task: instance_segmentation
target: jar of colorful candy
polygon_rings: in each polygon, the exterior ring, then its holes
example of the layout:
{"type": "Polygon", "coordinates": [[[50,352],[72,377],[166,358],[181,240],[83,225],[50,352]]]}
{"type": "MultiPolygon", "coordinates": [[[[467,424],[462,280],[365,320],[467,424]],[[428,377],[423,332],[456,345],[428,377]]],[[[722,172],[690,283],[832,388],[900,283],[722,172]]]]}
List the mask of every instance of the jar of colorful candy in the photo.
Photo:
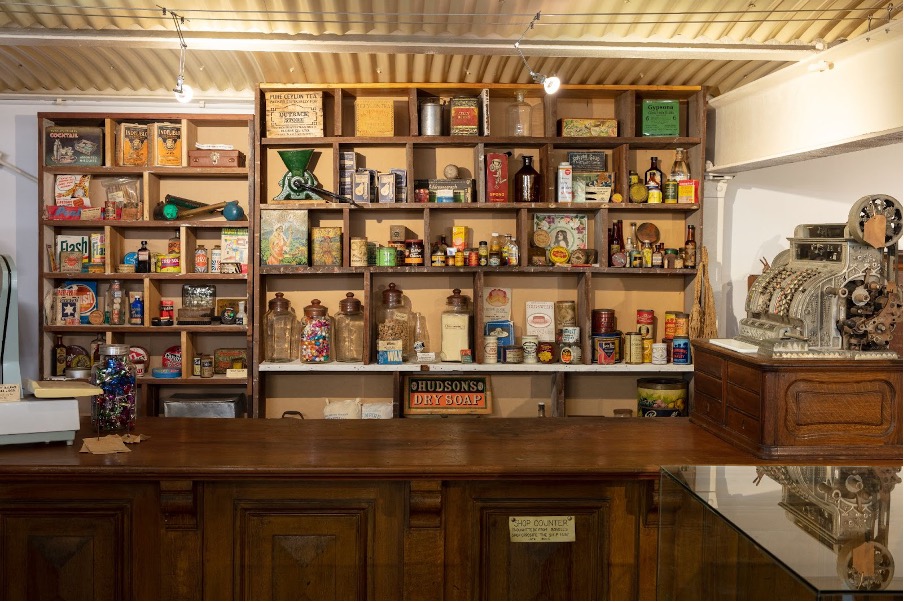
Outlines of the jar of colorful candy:
{"type": "Polygon", "coordinates": [[[305,306],[301,326],[300,351],[301,361],[305,363],[325,363],[333,360],[332,341],[332,320],[328,313],[328,308],[322,305],[319,299],[313,299],[310,306],[305,306]]]}
{"type": "Polygon", "coordinates": [[[92,369],[91,383],[102,389],[102,393],[93,396],[91,405],[92,413],[92,425],[97,432],[130,431],[134,428],[137,406],[136,369],[129,358],[129,346],[122,344],[99,345],[99,360],[92,369]]]}

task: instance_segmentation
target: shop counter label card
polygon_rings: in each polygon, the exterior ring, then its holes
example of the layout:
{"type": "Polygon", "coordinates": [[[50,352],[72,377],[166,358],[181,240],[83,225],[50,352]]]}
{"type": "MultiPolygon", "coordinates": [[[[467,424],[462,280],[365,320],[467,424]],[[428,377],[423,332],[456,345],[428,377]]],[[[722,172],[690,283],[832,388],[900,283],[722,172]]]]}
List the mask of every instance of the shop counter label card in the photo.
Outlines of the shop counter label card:
{"type": "Polygon", "coordinates": [[[404,414],[492,414],[490,383],[488,376],[431,375],[405,376],[404,414]]]}
{"type": "Polygon", "coordinates": [[[16,384],[0,384],[0,402],[13,401],[17,401],[21,399],[21,394],[20,385],[16,384]]]}
{"type": "Polygon", "coordinates": [[[510,542],[575,542],[575,518],[572,514],[565,516],[510,516],[509,522],[510,542]]]}

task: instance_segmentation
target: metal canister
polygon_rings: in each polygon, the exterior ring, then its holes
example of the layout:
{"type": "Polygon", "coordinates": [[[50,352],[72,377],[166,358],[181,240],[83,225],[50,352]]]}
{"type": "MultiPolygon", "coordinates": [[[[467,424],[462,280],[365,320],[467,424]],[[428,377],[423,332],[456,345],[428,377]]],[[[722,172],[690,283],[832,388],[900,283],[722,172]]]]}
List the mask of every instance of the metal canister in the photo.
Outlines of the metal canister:
{"type": "Polygon", "coordinates": [[[520,346],[513,345],[503,347],[503,363],[510,364],[518,364],[523,363],[524,356],[523,355],[523,348],[520,346]]]}
{"type": "Polygon", "coordinates": [[[593,350],[593,362],[597,364],[606,365],[613,365],[622,361],[621,354],[622,333],[619,331],[614,331],[599,335],[592,336],[593,350]]]}
{"type": "Polygon", "coordinates": [[[668,354],[667,356],[668,345],[664,342],[660,343],[652,343],[652,364],[657,365],[666,365],[668,362],[668,354]]]}
{"type": "Polygon", "coordinates": [[[554,304],[554,319],[555,329],[557,334],[566,326],[574,326],[577,324],[576,319],[576,301],[556,301],[554,304]]]}
{"type": "Polygon", "coordinates": [[[688,323],[689,317],[687,313],[680,312],[676,313],[675,324],[675,333],[673,338],[684,337],[689,337],[688,323]]]}
{"type": "Polygon", "coordinates": [[[211,251],[210,256],[210,273],[221,273],[221,265],[222,251],[220,245],[215,245],[211,251]]]}
{"type": "Polygon", "coordinates": [[[174,320],[174,304],[173,300],[165,299],[161,299],[159,306],[159,316],[162,325],[172,325],[174,320]]]}
{"type": "Polygon", "coordinates": [[[692,363],[691,358],[691,352],[690,341],[688,337],[684,336],[682,337],[675,337],[672,346],[672,363],[678,365],[688,365],[692,363]]]}
{"type": "Polygon", "coordinates": [[[424,265],[424,247],[423,240],[419,239],[410,239],[405,241],[405,265],[417,266],[424,265]]]}
{"type": "Polygon", "coordinates": [[[664,332],[663,339],[673,339],[675,335],[676,316],[682,312],[675,310],[667,310],[664,315],[664,332]]]}
{"type": "Polygon", "coordinates": [[[538,361],[543,364],[551,364],[557,362],[556,351],[556,343],[549,341],[538,341],[537,352],[538,361]]]}
{"type": "Polygon", "coordinates": [[[202,245],[198,245],[195,251],[194,260],[195,273],[207,273],[209,269],[209,259],[208,250],[202,245]]]}
{"type": "Polygon", "coordinates": [[[653,359],[653,346],[654,342],[652,338],[642,338],[642,345],[643,363],[652,363],[653,359]]]}
{"type": "Polygon", "coordinates": [[[391,267],[396,266],[397,252],[395,248],[386,246],[388,247],[379,247],[377,250],[376,265],[383,267],[391,267]]]}
{"type": "Polygon", "coordinates": [[[615,331],[616,325],[615,311],[612,309],[594,309],[591,313],[591,326],[593,335],[609,333],[615,331]]]}
{"type": "Polygon", "coordinates": [[[357,267],[366,267],[368,264],[368,252],[367,239],[362,237],[354,237],[350,239],[350,266],[357,267]]]}
{"type": "Polygon", "coordinates": [[[626,364],[643,364],[643,337],[638,332],[629,332],[624,334],[624,358],[626,364]]]}
{"type": "Polygon", "coordinates": [[[439,136],[442,132],[442,105],[438,99],[425,99],[421,104],[420,127],[420,134],[424,136],[439,136]]]}
{"type": "Polygon", "coordinates": [[[562,329],[562,342],[568,344],[574,344],[579,342],[580,338],[580,327],[576,326],[564,326],[562,329]]]}
{"type": "Polygon", "coordinates": [[[202,355],[201,360],[201,378],[212,378],[214,375],[214,364],[213,357],[209,355],[202,355]]]}
{"type": "Polygon", "coordinates": [[[650,309],[638,309],[636,313],[637,317],[636,316],[637,331],[645,338],[653,338],[654,334],[653,332],[654,326],[654,310],[650,309]]]}
{"type": "Polygon", "coordinates": [[[201,370],[202,356],[200,354],[193,356],[192,374],[197,377],[201,377],[201,370]]]}

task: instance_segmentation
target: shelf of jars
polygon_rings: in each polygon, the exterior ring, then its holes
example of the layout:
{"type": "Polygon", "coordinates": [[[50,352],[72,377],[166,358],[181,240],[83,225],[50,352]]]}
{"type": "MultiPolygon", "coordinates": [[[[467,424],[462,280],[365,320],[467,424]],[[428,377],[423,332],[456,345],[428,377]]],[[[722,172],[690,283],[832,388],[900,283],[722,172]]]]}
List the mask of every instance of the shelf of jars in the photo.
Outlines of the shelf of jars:
{"type": "Polygon", "coordinates": [[[489,364],[451,362],[443,363],[366,364],[354,362],[332,362],[305,363],[298,359],[288,362],[261,362],[259,368],[261,372],[284,373],[309,372],[433,372],[490,373],[518,372],[531,373],[554,373],[558,372],[573,373],[625,373],[648,374],[671,373],[693,373],[693,364],[679,365],[675,364],[657,365],[649,364],[626,364],[622,363],[611,365],[587,364],[565,364],[561,363],[543,364],[537,363],[527,364],[523,363],[489,364]]]}

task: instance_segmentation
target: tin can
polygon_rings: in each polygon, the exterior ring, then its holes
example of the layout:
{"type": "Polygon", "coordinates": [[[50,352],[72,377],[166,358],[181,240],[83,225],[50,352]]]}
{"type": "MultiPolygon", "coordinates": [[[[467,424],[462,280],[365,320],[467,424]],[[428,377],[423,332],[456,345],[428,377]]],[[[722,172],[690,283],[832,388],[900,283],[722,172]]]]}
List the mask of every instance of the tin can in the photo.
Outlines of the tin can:
{"type": "Polygon", "coordinates": [[[163,322],[163,320],[169,320],[170,323],[172,323],[174,316],[174,304],[173,300],[161,299],[159,307],[159,316],[163,322]]]}
{"type": "Polygon", "coordinates": [[[162,273],[181,273],[180,260],[180,255],[176,253],[177,254],[163,254],[159,256],[159,260],[158,271],[162,273]]]}
{"type": "Polygon", "coordinates": [[[195,273],[207,273],[209,269],[209,257],[207,249],[202,244],[197,246],[194,256],[194,261],[195,273]]]}
{"type": "Polygon", "coordinates": [[[653,338],[654,318],[654,311],[651,309],[637,309],[636,316],[637,332],[641,334],[642,337],[647,338],[653,338]]]}
{"type": "Polygon", "coordinates": [[[495,335],[484,335],[484,355],[483,364],[494,364],[498,363],[498,337],[495,335]]]}
{"type": "Polygon", "coordinates": [[[420,135],[425,136],[439,136],[442,132],[442,105],[438,99],[425,99],[421,104],[420,127],[420,135]]]}
{"type": "Polygon", "coordinates": [[[670,179],[665,182],[663,186],[663,202],[666,203],[673,204],[678,202],[678,188],[679,184],[677,180],[670,179]]]}
{"type": "Polygon", "coordinates": [[[193,357],[192,371],[192,375],[197,377],[201,377],[201,370],[202,356],[199,354],[193,357]]]}
{"type": "Polygon", "coordinates": [[[556,301],[554,304],[554,319],[555,329],[557,334],[566,326],[574,326],[577,324],[576,319],[576,305],[575,301],[556,301]]]}
{"type": "Polygon", "coordinates": [[[675,335],[676,315],[683,312],[681,312],[674,310],[667,310],[664,315],[664,339],[673,339],[675,335]]]}
{"type": "Polygon", "coordinates": [[[405,241],[405,265],[417,266],[424,265],[424,247],[423,240],[419,239],[410,239],[405,241]]]}
{"type": "Polygon", "coordinates": [[[592,335],[609,333],[615,331],[616,327],[616,322],[615,311],[612,309],[594,309],[591,313],[591,321],[592,335]]]}
{"type": "Polygon", "coordinates": [[[215,245],[211,251],[210,256],[210,273],[221,273],[221,263],[222,253],[220,245],[215,245]]]}
{"type": "Polygon", "coordinates": [[[570,344],[578,343],[580,339],[580,327],[576,326],[564,326],[562,329],[562,342],[570,344]]]}
{"type": "Polygon", "coordinates": [[[498,252],[490,252],[488,256],[488,266],[501,266],[501,254],[498,252]]]}
{"type": "Polygon", "coordinates": [[[538,361],[542,364],[551,364],[556,362],[556,344],[550,341],[538,341],[537,352],[538,361]]]}
{"type": "Polygon", "coordinates": [[[604,365],[613,365],[622,361],[621,354],[621,346],[622,340],[620,331],[614,331],[600,335],[596,335],[592,337],[593,347],[593,358],[594,363],[604,365]]]}
{"type": "Polygon", "coordinates": [[[507,346],[503,348],[503,363],[510,364],[518,364],[523,363],[524,358],[523,354],[523,350],[521,346],[516,346],[507,346]]]}
{"type": "Polygon", "coordinates": [[[652,343],[652,364],[657,365],[666,365],[668,362],[667,347],[669,346],[665,343],[652,343]]]}
{"type": "Polygon", "coordinates": [[[527,364],[536,364],[538,361],[538,345],[539,343],[537,335],[524,335],[522,338],[523,362],[527,364]]]}
{"type": "Polygon", "coordinates": [[[463,251],[459,250],[455,252],[454,261],[454,266],[459,267],[463,267],[465,264],[465,255],[463,251]]]}
{"type": "Polygon", "coordinates": [[[201,365],[200,369],[202,378],[212,378],[214,375],[214,364],[213,357],[209,355],[201,355],[201,365]]]}
{"type": "Polygon", "coordinates": [[[672,354],[672,363],[678,365],[688,365],[692,363],[691,358],[691,350],[689,337],[684,336],[678,336],[673,339],[672,354]]]}
{"type": "Polygon", "coordinates": [[[350,239],[350,266],[357,267],[365,267],[368,265],[367,252],[367,239],[360,237],[354,237],[350,239]]]}
{"type": "Polygon", "coordinates": [[[560,349],[559,356],[560,362],[564,364],[577,364],[581,363],[581,349],[579,345],[573,344],[563,344],[560,349]]]}
{"type": "Polygon", "coordinates": [[[561,162],[558,167],[557,178],[557,202],[572,202],[573,198],[573,190],[572,165],[567,162],[561,162]]]}
{"type": "Polygon", "coordinates": [[[399,266],[405,265],[406,253],[406,247],[404,241],[389,241],[386,246],[394,249],[396,253],[396,257],[394,265],[399,266]]]}
{"type": "Polygon", "coordinates": [[[668,378],[640,378],[637,382],[638,417],[675,417],[687,415],[688,383],[680,379],[668,378]]]}
{"type": "Polygon", "coordinates": [[[626,364],[643,364],[643,338],[638,332],[629,332],[624,334],[624,359],[626,364]]]}
{"type": "Polygon", "coordinates": [[[675,331],[673,339],[680,337],[689,337],[688,324],[689,317],[687,313],[680,312],[676,313],[675,324],[675,331]]]}
{"type": "Polygon", "coordinates": [[[467,253],[467,266],[479,266],[479,252],[475,249],[469,249],[467,253]]]}
{"type": "Polygon", "coordinates": [[[642,347],[643,363],[652,363],[653,351],[653,338],[642,338],[642,347]]]}
{"type": "Polygon", "coordinates": [[[395,247],[379,247],[377,250],[377,260],[376,265],[382,267],[391,267],[396,266],[397,253],[395,247]]]}

